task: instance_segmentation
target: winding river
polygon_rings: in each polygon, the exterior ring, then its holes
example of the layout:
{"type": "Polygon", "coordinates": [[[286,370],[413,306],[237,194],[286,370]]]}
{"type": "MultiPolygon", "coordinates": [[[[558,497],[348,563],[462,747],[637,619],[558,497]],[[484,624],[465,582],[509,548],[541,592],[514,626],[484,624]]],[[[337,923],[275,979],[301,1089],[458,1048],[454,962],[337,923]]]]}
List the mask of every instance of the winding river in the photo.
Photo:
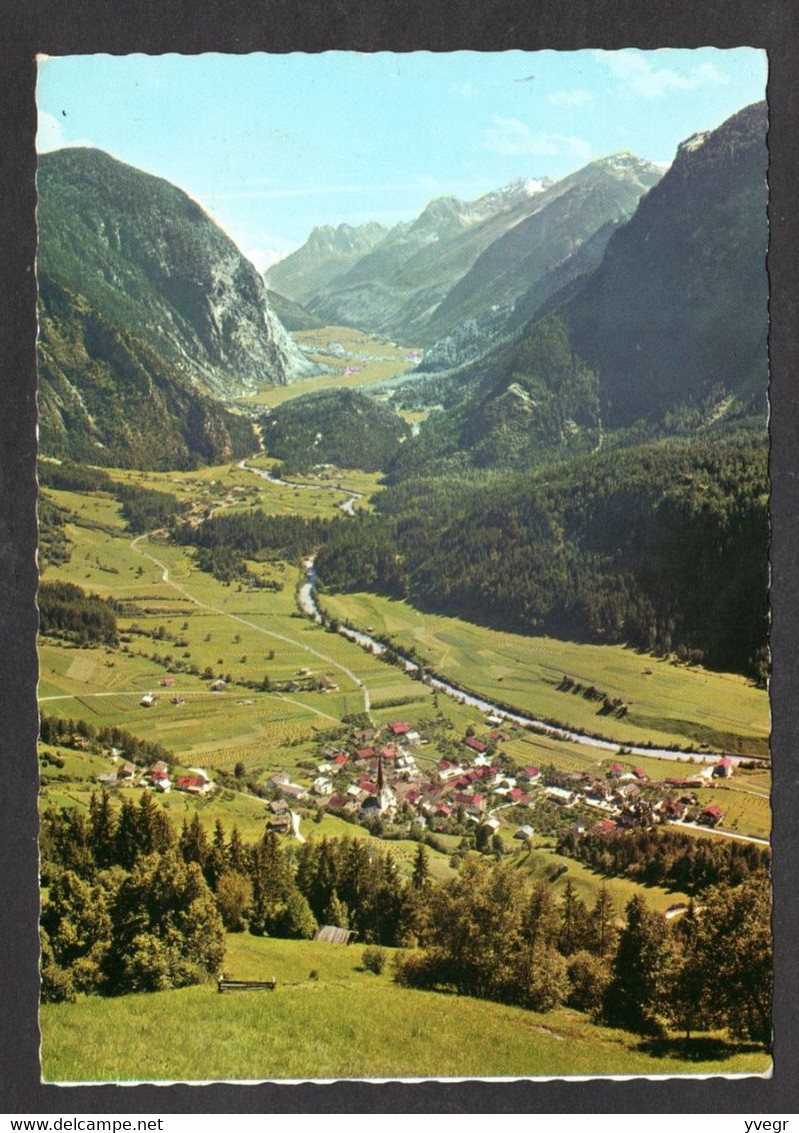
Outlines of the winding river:
{"type": "MultiPolygon", "coordinates": [[[[426,673],[422,678],[429,687],[459,702],[506,721],[554,739],[576,743],[593,749],[618,753],[623,748],[624,754],[647,756],[681,762],[712,764],[718,762],[719,752],[714,753],[650,747],[607,740],[563,727],[549,724],[534,717],[511,711],[474,693],[456,686],[437,676],[426,673]]],[[[316,601],[316,580],[315,555],[304,561],[304,579],[298,590],[298,603],[302,612],[317,624],[322,625],[326,621],[316,601]]],[[[272,483],[295,488],[313,488],[324,487],[332,491],[345,493],[348,497],[339,507],[347,514],[354,516],[354,505],[362,496],[334,486],[290,482],[282,480],[263,470],[255,468],[241,461],[239,467],[252,472],[272,483]]],[[[386,645],[365,632],[345,624],[339,624],[337,631],[349,640],[378,656],[386,652],[386,645]]],[[[409,675],[418,673],[420,666],[392,646],[399,666],[409,675]]],[[[768,767],[768,761],[759,756],[729,755],[732,763],[753,762],[768,767]]]]}

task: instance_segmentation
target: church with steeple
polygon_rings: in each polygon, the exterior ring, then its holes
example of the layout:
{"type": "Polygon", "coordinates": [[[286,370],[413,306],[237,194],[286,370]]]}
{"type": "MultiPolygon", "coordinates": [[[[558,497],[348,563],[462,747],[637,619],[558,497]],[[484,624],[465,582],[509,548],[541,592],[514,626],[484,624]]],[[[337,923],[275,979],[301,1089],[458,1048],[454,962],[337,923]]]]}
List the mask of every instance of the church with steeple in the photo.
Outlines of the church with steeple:
{"type": "Polygon", "coordinates": [[[394,790],[386,780],[383,765],[382,751],[378,757],[378,765],[376,787],[376,793],[365,800],[361,808],[364,815],[381,815],[394,806],[396,801],[396,795],[394,790]]]}

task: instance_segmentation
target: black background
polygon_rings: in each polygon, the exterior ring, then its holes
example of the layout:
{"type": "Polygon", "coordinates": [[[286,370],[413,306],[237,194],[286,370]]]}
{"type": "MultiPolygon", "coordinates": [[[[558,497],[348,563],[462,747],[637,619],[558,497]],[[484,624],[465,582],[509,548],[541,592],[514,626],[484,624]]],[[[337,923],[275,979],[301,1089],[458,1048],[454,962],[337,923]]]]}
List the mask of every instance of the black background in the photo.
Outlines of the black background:
{"type": "Polygon", "coordinates": [[[0,426],[0,835],[0,1113],[438,1113],[790,1113],[799,1110],[797,892],[799,852],[793,817],[799,804],[797,734],[797,546],[799,507],[796,452],[797,402],[797,141],[799,134],[799,5],[793,0],[502,0],[314,0],[306,4],[285,0],[144,0],[133,6],[123,0],[6,0],[0,6],[0,273],[0,365],[4,390],[0,426]],[[35,514],[35,54],[291,51],[466,50],[759,46],[769,52],[771,353],[773,754],[776,969],[774,1069],[772,1079],[385,1084],[339,1082],[329,1085],[46,1087],[39,1082],[37,893],[35,514]]]}

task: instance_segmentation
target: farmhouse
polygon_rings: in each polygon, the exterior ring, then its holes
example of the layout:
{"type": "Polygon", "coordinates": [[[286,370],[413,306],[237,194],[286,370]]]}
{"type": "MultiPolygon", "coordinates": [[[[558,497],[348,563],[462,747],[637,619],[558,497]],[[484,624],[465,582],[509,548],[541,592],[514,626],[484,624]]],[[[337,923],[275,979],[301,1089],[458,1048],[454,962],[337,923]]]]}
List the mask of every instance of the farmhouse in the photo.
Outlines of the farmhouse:
{"type": "Polygon", "coordinates": [[[713,768],[712,775],[715,777],[720,777],[725,778],[730,777],[733,773],[733,762],[731,758],[725,755],[713,768]]]}
{"type": "Polygon", "coordinates": [[[291,830],[291,815],[287,813],[283,815],[271,816],[267,819],[266,828],[268,832],[279,834],[288,834],[291,830]]]}
{"type": "Polygon", "coordinates": [[[717,805],[711,805],[703,809],[698,818],[699,823],[712,827],[716,827],[720,823],[723,818],[723,811],[717,805]]]}
{"type": "Polygon", "coordinates": [[[290,782],[286,782],[279,786],[280,792],[285,796],[295,799],[302,799],[307,797],[308,792],[304,787],[290,782]]]}
{"type": "Polygon", "coordinates": [[[574,792],[557,786],[545,787],[545,792],[546,796],[558,804],[567,807],[574,805],[576,798],[574,792]]]}
{"type": "Polygon", "coordinates": [[[183,775],[177,777],[175,785],[178,790],[195,795],[203,795],[208,794],[213,785],[201,775],[183,775]]]}

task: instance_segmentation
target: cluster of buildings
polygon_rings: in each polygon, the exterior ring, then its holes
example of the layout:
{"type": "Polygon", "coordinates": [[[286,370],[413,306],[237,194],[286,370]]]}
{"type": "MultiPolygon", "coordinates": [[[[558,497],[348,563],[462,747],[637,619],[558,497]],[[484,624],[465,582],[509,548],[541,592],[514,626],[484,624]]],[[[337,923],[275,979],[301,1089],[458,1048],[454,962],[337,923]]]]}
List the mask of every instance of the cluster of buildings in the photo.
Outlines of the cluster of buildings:
{"type": "Polygon", "coordinates": [[[214,785],[204,770],[199,768],[191,768],[187,774],[179,774],[171,777],[168,764],[161,760],[156,761],[144,770],[128,760],[120,760],[121,752],[113,756],[116,766],[112,769],[97,775],[97,781],[104,787],[122,786],[139,787],[148,787],[160,793],[166,793],[174,789],[194,796],[205,797],[214,789],[214,785]]]}
{"type": "MultiPolygon", "coordinates": [[[[285,771],[272,776],[267,783],[286,803],[314,799],[319,807],[340,812],[353,820],[400,817],[422,828],[443,829],[450,819],[499,828],[503,808],[533,806],[542,798],[566,809],[582,803],[599,813],[593,832],[606,833],[693,818],[708,826],[718,826],[723,818],[723,811],[714,804],[699,810],[696,791],[715,778],[731,776],[734,762],[726,756],[688,778],[669,778],[655,782],[639,767],[613,761],[603,773],[577,772],[549,773],[544,782],[540,768],[530,765],[510,773],[507,763],[497,752],[497,745],[508,738],[495,730],[484,739],[469,734],[461,740],[462,758],[436,758],[424,755],[425,738],[407,722],[394,721],[383,730],[370,728],[352,732],[346,746],[326,745],[310,787],[294,783],[285,771]]],[[[532,826],[519,826],[520,838],[532,834],[532,826]]]]}

